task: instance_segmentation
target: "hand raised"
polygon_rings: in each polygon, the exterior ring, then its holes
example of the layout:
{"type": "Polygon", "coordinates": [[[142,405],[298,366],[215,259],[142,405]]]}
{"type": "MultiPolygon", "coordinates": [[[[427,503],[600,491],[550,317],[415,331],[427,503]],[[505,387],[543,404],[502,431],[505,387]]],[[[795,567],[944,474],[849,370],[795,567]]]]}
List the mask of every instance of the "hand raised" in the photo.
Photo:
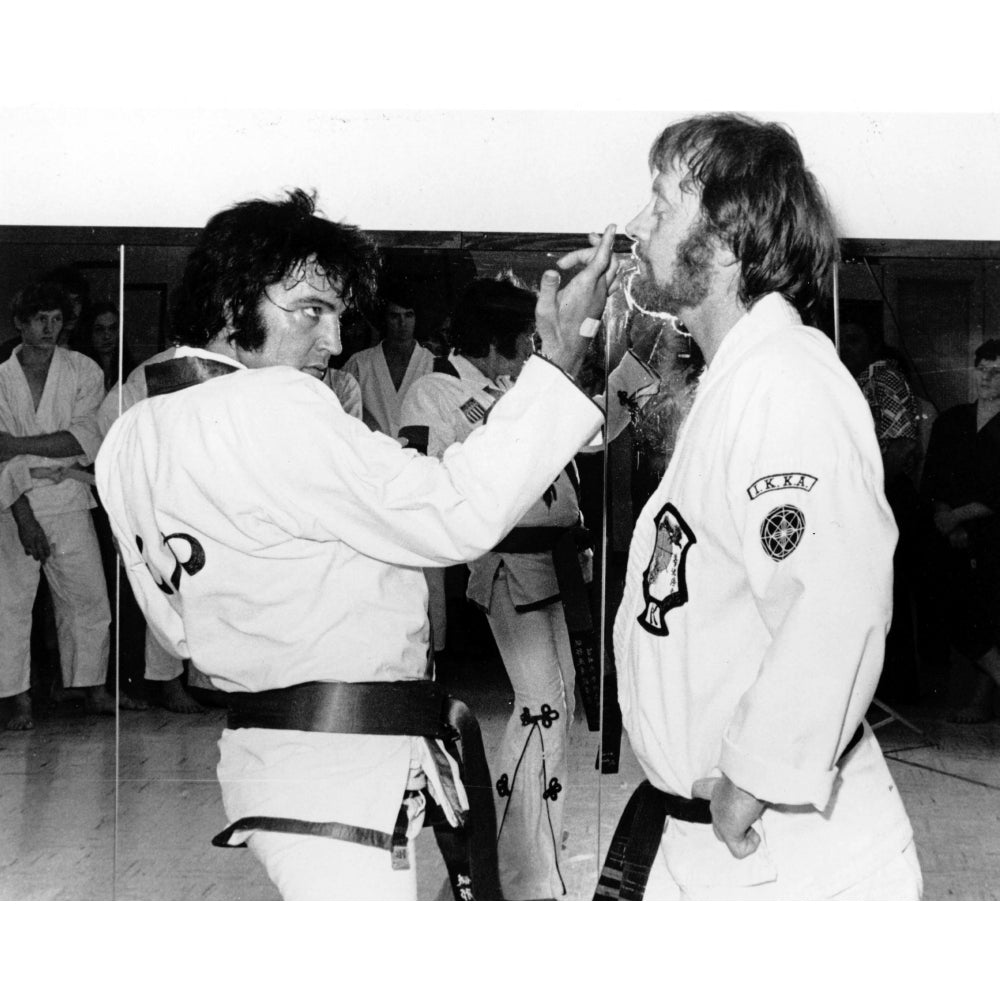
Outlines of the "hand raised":
{"type": "Polygon", "coordinates": [[[600,319],[609,290],[617,269],[617,262],[613,254],[615,227],[610,224],[599,238],[595,233],[591,238],[592,246],[566,254],[555,263],[560,270],[581,268],[565,286],[561,287],[561,276],[558,271],[548,270],[543,274],[536,309],[536,325],[542,341],[542,352],[571,376],[577,373],[593,341],[579,332],[584,319],[600,319]]]}

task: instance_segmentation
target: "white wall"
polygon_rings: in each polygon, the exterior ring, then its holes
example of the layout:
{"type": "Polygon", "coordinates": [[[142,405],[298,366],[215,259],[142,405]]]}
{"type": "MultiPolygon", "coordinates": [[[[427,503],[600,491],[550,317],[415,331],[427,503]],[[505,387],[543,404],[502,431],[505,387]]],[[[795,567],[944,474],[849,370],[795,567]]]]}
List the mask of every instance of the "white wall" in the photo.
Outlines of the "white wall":
{"type": "MultiPolygon", "coordinates": [[[[327,215],[369,228],[559,232],[585,232],[613,221],[622,226],[647,196],[647,148],[660,126],[688,112],[474,111],[153,111],[97,109],[88,111],[0,109],[0,225],[200,226],[217,209],[247,196],[274,196],[287,186],[315,187],[327,215]]],[[[831,200],[845,236],[870,238],[1000,240],[1000,198],[996,193],[996,166],[1000,161],[1000,114],[935,114],[789,113],[758,111],[753,113],[790,124],[831,200]]]]}

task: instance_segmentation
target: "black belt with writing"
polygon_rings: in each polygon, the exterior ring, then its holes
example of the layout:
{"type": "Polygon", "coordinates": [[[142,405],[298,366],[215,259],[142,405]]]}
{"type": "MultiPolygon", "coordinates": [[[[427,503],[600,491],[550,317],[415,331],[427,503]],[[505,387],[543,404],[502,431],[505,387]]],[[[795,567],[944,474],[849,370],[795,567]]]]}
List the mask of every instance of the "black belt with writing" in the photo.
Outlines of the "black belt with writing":
{"type": "MultiPolygon", "coordinates": [[[[712,821],[709,799],[689,799],[657,789],[646,779],[635,790],[627,803],[610,844],[594,896],[594,901],[638,901],[643,899],[649,874],[654,863],[666,823],[669,818],[708,826],[712,821]]],[[[837,761],[839,767],[863,738],[863,726],[859,725],[837,761]]]]}
{"type": "MultiPolygon", "coordinates": [[[[256,728],[383,736],[413,736],[427,738],[429,751],[437,762],[443,785],[449,785],[451,770],[445,754],[434,740],[442,740],[457,763],[469,803],[468,813],[459,813],[460,828],[452,829],[439,805],[427,802],[427,821],[433,827],[449,873],[455,900],[501,899],[496,853],[496,828],[491,781],[478,723],[464,704],[450,697],[437,682],[423,680],[391,682],[308,682],[290,687],[259,692],[235,692],[228,695],[228,728],[256,728]]],[[[245,842],[231,843],[234,834],[250,831],[264,831],[327,837],[391,851],[393,869],[408,868],[406,799],[414,793],[406,793],[392,833],[333,821],[319,822],[284,817],[250,816],[239,819],[213,838],[214,847],[246,847],[245,842]]]]}
{"type": "Polygon", "coordinates": [[[593,546],[592,535],[582,524],[563,527],[533,526],[514,527],[492,550],[499,554],[526,554],[551,553],[568,632],[576,675],[589,731],[597,732],[600,728],[601,675],[596,636],[586,586],[577,554],[593,546]]]}

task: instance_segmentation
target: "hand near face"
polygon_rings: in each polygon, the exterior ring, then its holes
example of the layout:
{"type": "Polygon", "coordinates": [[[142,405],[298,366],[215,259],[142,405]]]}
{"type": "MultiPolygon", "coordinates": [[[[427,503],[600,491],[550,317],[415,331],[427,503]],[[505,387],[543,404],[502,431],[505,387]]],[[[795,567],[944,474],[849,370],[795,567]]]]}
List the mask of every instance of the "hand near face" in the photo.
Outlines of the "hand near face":
{"type": "Polygon", "coordinates": [[[542,341],[542,351],[552,361],[571,375],[576,374],[593,342],[592,338],[580,337],[580,326],[586,318],[599,319],[617,269],[617,262],[612,252],[616,228],[611,224],[601,236],[592,236],[593,246],[569,253],[555,262],[560,270],[583,267],[564,287],[560,287],[561,277],[558,271],[548,270],[543,275],[536,308],[536,326],[542,341]]]}

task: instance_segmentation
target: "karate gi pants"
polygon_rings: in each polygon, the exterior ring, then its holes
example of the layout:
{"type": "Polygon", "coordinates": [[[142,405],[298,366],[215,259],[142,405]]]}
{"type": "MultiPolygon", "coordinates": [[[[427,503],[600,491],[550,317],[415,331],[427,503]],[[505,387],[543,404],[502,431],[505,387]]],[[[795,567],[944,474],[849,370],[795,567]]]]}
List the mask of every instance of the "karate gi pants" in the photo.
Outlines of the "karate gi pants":
{"type": "Polygon", "coordinates": [[[32,609],[38,587],[40,572],[43,568],[52,594],[63,683],[66,688],[102,685],[106,679],[110,649],[110,611],[97,536],[88,509],[36,517],[50,544],[51,554],[43,565],[24,552],[13,516],[8,509],[0,513],[0,632],[0,697],[12,697],[30,689],[32,609]]]}
{"type": "MultiPolygon", "coordinates": [[[[661,845],[649,876],[643,901],[728,900],[732,901],[781,900],[804,900],[817,898],[794,885],[782,882],[780,875],[775,881],[753,886],[709,887],[682,887],[673,878],[668,868],[661,845]]],[[[856,881],[823,898],[838,901],[916,901],[922,899],[923,881],[915,846],[912,840],[905,849],[874,872],[862,876],[856,881]]]]}
{"type": "Polygon", "coordinates": [[[565,796],[568,788],[567,743],[575,702],[575,669],[562,605],[559,601],[540,609],[518,613],[511,600],[505,568],[501,566],[493,588],[488,620],[514,692],[513,711],[507,725],[498,760],[491,769],[496,797],[500,881],[506,900],[558,898],[566,893],[560,870],[565,796]],[[545,725],[543,712],[546,705],[559,716],[545,725]],[[538,721],[525,723],[521,718],[525,711],[538,721]]]}
{"type": "Polygon", "coordinates": [[[249,836],[248,846],[265,868],[284,901],[415,901],[417,897],[416,874],[412,841],[408,843],[409,869],[393,870],[388,851],[323,837],[261,831],[249,836]]]}

